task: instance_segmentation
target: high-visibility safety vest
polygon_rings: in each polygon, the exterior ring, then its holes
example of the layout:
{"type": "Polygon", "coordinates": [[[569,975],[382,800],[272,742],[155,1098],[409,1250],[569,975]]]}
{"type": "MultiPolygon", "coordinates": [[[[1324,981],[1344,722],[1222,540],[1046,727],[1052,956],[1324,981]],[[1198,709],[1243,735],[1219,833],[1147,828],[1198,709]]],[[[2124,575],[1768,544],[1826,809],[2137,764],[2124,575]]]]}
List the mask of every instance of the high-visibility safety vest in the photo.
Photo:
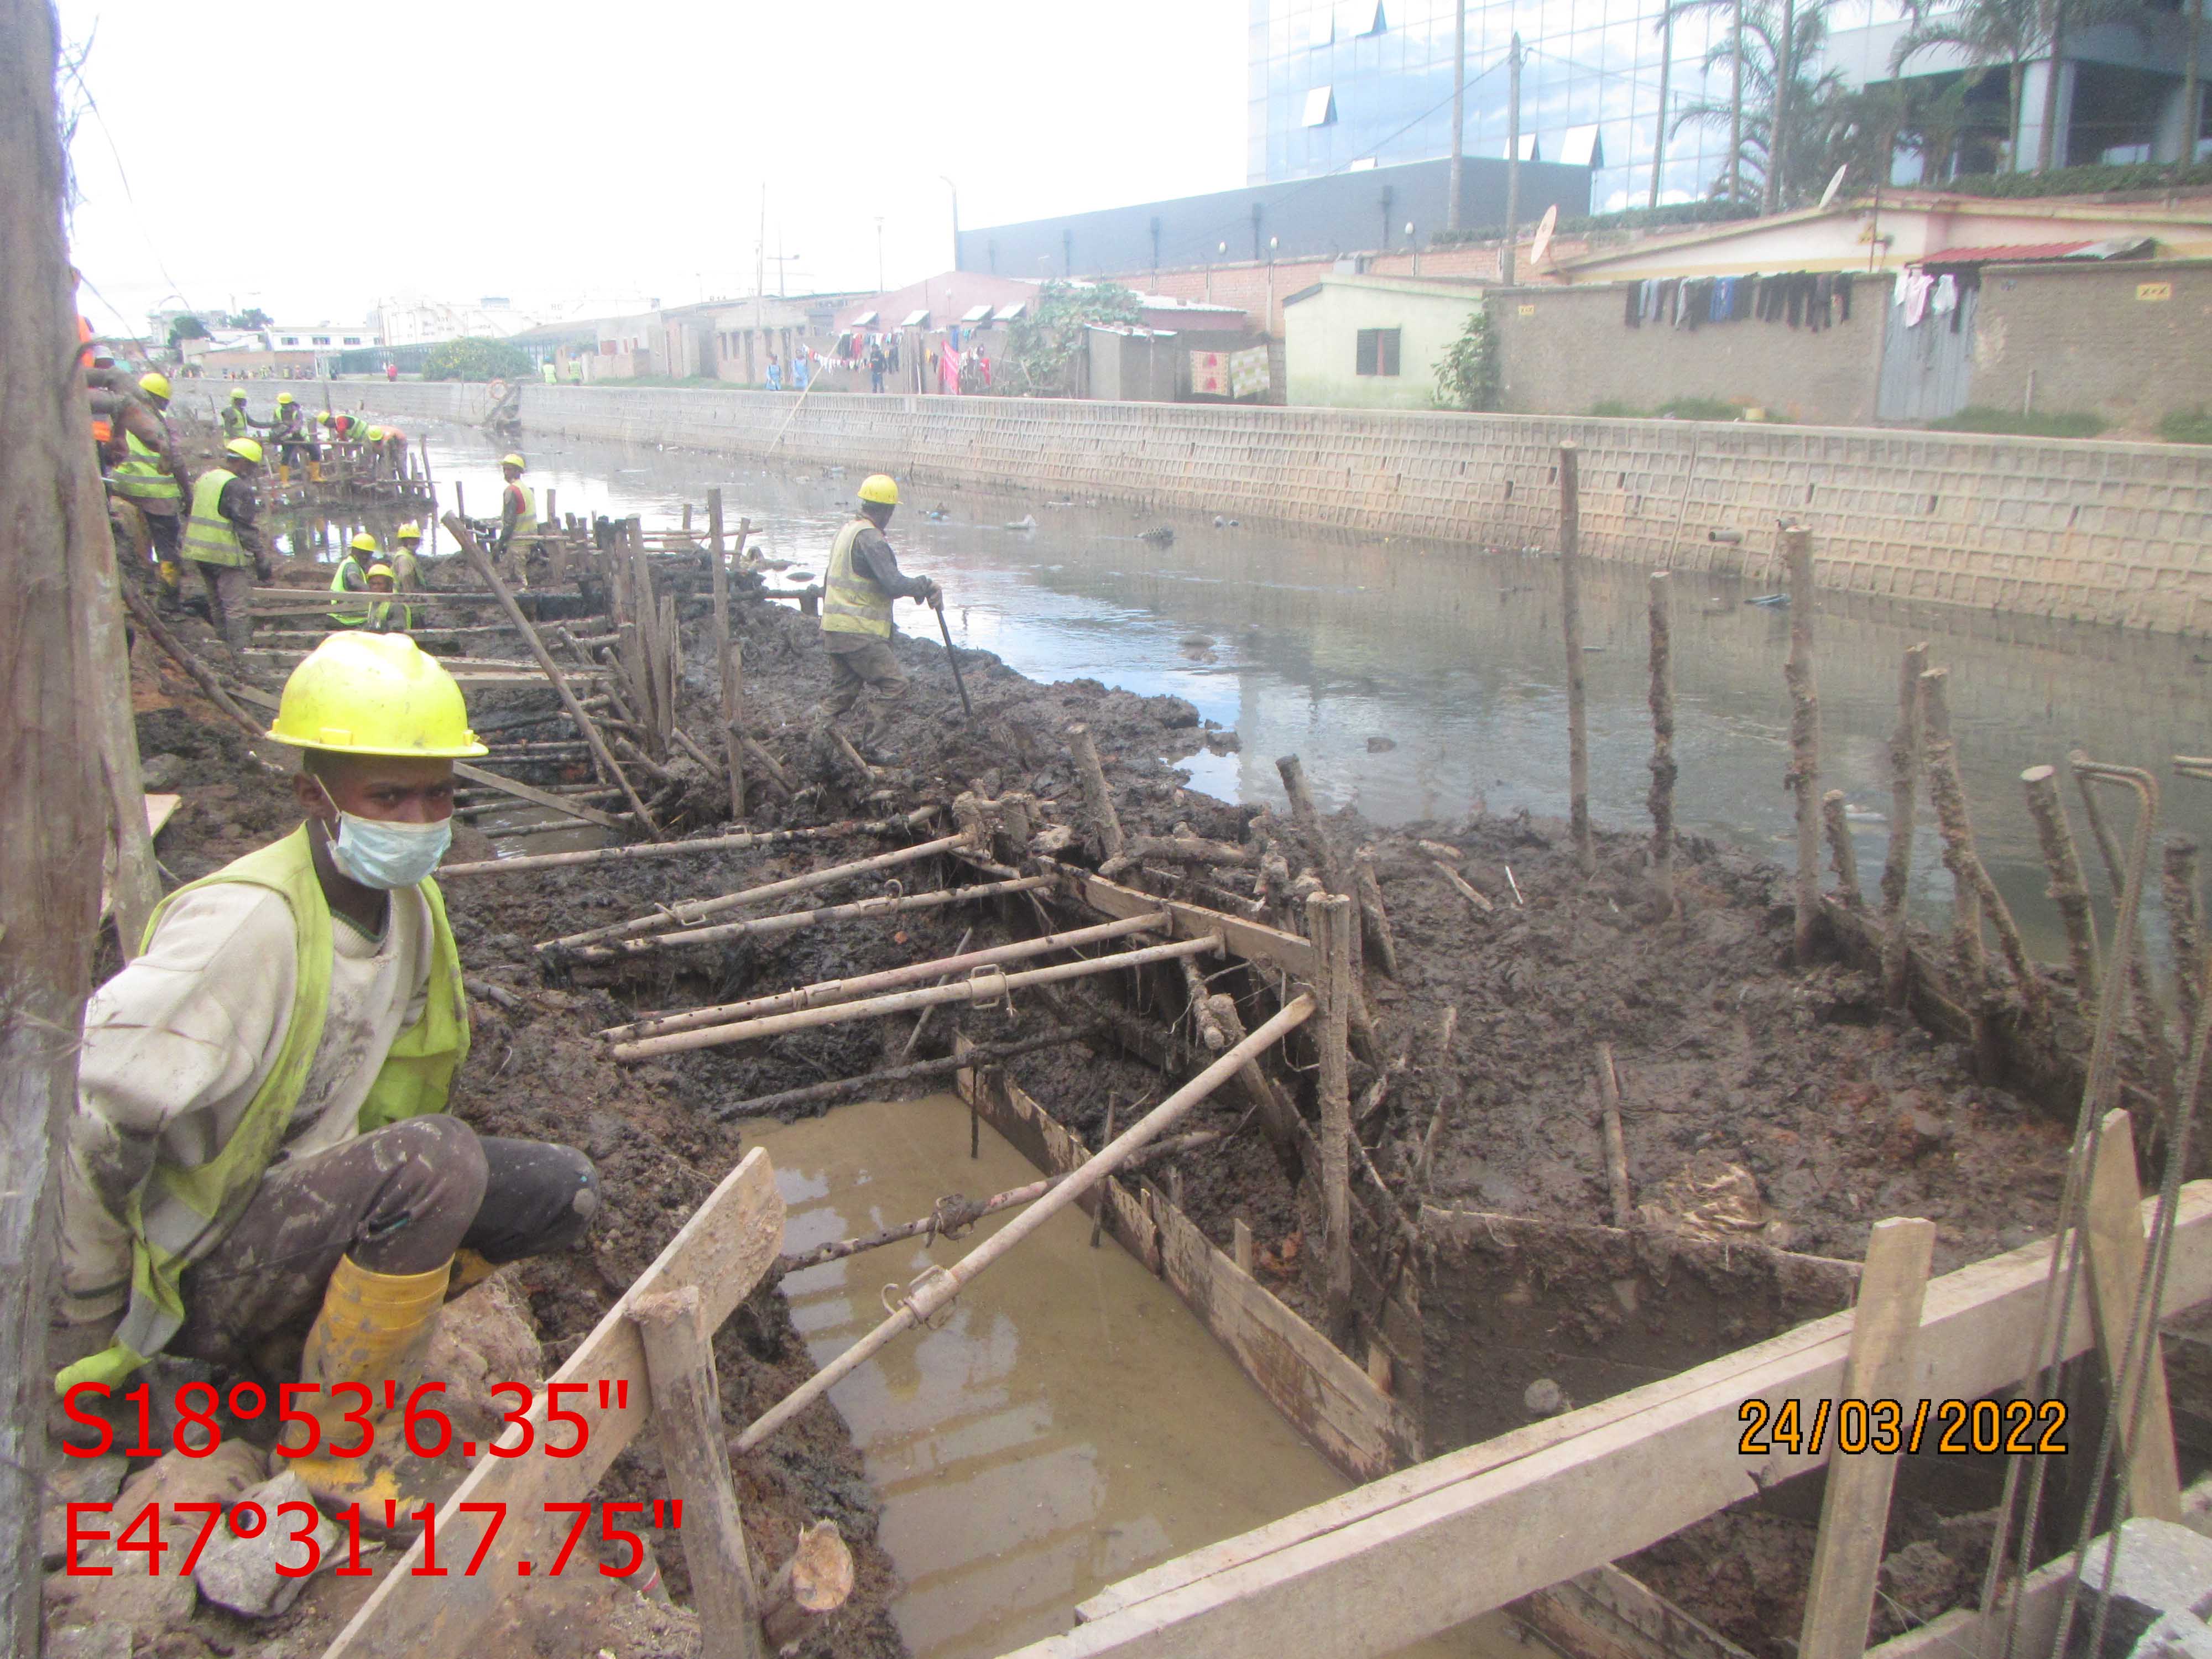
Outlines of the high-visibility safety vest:
{"type": "Polygon", "coordinates": [[[221,492],[236,476],[222,467],[211,467],[196,481],[182,550],[185,557],[198,563],[240,568],[253,562],[238,538],[234,526],[219,513],[221,492]]]}
{"type": "Polygon", "coordinates": [[[377,632],[411,632],[412,608],[390,599],[380,598],[371,605],[368,623],[371,629],[377,632]]]}
{"type": "Polygon", "coordinates": [[[114,466],[108,477],[115,492],[150,507],[153,510],[174,513],[182,501],[182,491],[176,479],[165,470],[159,453],[144,444],[134,433],[125,432],[128,459],[114,466]]]}
{"type": "Polygon", "coordinates": [[[538,522],[535,510],[534,493],[528,486],[514,481],[507,485],[514,510],[512,529],[508,533],[511,538],[519,538],[536,533],[538,522]]]}
{"type": "Polygon", "coordinates": [[[873,526],[866,518],[855,518],[840,531],[833,547],[824,580],[821,626],[825,633],[849,633],[888,640],[893,635],[892,599],[872,578],[855,569],[852,550],[862,531],[873,526]]]}
{"type": "Polygon", "coordinates": [[[252,427],[252,422],[243,404],[233,404],[222,410],[222,429],[226,441],[247,435],[252,427]]]}
{"type": "Polygon", "coordinates": [[[354,605],[344,609],[334,603],[329,614],[332,622],[346,626],[359,626],[369,621],[374,608],[366,602],[366,578],[363,568],[349,551],[338,562],[330,585],[330,592],[347,594],[356,601],[354,605]],[[356,589],[348,583],[349,576],[359,580],[362,586],[356,589]]]}
{"type": "MultiPolygon", "coordinates": [[[[88,1381],[115,1386],[161,1351],[183,1325],[182,1274],[217,1245],[253,1197],[289,1124],[319,1046],[330,998],[334,948],[330,907],[314,869],[309,830],[305,824],[287,838],[255,851],[169,896],[155,910],[145,933],[146,946],[178,897],[217,882],[240,882],[282,893],[290,908],[295,929],[295,1000],[278,1055],[228,1141],[202,1162],[187,1166],[161,1155],[124,1220],[132,1236],[132,1278],[128,1306],[111,1347],[63,1370],[54,1379],[58,1394],[88,1381]]],[[[428,878],[419,884],[433,925],[427,994],[423,1014],[394,1040],[358,1114],[356,1125],[362,1133],[415,1115],[444,1110],[453,1077],[469,1051],[469,1029],[456,945],[438,886],[428,878]]]]}

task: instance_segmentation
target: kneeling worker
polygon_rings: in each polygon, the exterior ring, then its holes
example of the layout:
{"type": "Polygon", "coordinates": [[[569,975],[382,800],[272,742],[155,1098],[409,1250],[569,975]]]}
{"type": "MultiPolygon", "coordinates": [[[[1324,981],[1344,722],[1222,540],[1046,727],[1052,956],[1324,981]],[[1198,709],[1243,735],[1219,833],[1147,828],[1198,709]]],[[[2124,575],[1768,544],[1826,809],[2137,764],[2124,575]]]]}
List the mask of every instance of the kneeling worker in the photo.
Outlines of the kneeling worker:
{"type": "Polygon", "coordinates": [[[63,1185],[63,1289],[50,1338],[58,1395],[89,1382],[122,1390],[149,1357],[165,1352],[201,1359],[270,1382],[305,1333],[297,1407],[316,1419],[317,1449],[289,1462],[319,1500],[362,1505],[366,1525],[420,1484],[400,1430],[451,1282],[470,1283],[493,1265],[576,1244],[599,1205],[593,1166],[570,1147],[481,1135],[446,1110],[450,1084],[469,1048],[468,1012],[455,941],[433,872],[449,842],[454,759],[483,755],[453,678],[405,636],[347,634],[325,641],[290,674],[270,737],[305,751],[292,788],[307,820],[298,830],[172,894],[154,915],[143,954],[97,991],[88,1007],[63,1185]],[[361,1444],[364,1416],[374,1437],[365,1455],[332,1457],[328,1448],[361,1444]]]}
{"type": "Polygon", "coordinates": [[[896,482],[880,473],[866,478],[860,488],[858,515],[842,528],[835,541],[824,578],[820,627],[831,665],[831,684],[826,707],[833,720],[842,720],[870,690],[884,700],[896,696],[908,684],[891,648],[893,601],[908,597],[941,606],[941,590],[930,578],[904,575],[884,532],[899,501],[896,482]]]}

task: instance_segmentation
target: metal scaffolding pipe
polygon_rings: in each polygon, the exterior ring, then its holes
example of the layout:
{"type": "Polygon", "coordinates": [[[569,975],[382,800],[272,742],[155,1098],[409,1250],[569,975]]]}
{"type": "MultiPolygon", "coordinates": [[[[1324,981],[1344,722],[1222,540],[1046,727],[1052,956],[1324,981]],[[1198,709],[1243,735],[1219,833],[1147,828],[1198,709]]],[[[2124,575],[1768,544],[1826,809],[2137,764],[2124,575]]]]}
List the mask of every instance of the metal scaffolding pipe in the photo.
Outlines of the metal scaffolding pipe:
{"type": "Polygon", "coordinates": [[[848,1002],[863,995],[903,988],[977,967],[988,966],[1146,932],[1168,933],[1172,924],[1172,912],[1164,910],[889,969],[845,980],[823,981],[744,1000],[648,1018],[603,1030],[599,1035],[612,1041],[631,1040],[730,1024],[746,1018],[848,1002]]]}
{"type": "Polygon", "coordinates": [[[751,1451],[907,1328],[925,1321],[955,1298],[963,1288],[1060,1212],[1074,1203],[1292,1029],[1311,1018],[1316,1006],[1310,994],[1301,994],[1269,1020],[1074,1170],[1006,1227],[949,1268],[927,1271],[910,1284],[894,1314],[761,1416],[732,1443],[738,1453],[751,1451]]]}
{"type": "Polygon", "coordinates": [[[824,1025],[963,1000],[992,1002],[1015,990],[1060,982],[1199,954],[1218,954],[1225,948],[1223,936],[1218,933],[1010,975],[996,970],[953,984],[915,988],[879,996],[617,1044],[611,1051],[613,1057],[626,1063],[672,1053],[718,1046],[824,1025]]]}

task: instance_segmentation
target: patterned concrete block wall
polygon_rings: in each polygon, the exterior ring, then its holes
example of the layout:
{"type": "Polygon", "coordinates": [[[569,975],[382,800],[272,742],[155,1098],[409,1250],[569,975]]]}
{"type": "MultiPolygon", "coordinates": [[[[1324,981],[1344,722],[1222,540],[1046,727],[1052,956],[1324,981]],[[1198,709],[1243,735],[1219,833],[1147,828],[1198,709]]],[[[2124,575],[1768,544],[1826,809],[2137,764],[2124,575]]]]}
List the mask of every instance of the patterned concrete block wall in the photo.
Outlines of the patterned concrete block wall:
{"type": "Polygon", "coordinates": [[[2016,410],[2029,398],[2040,411],[2094,411],[2121,428],[2150,434],[2169,411],[2202,410],[2212,402],[2212,261],[2124,261],[2100,265],[2015,266],[1987,272],[1980,295],[1974,350],[1972,403],[2016,410]]]}
{"type": "MultiPolygon", "coordinates": [[[[2212,453],[2189,447],[1688,422],[1309,409],[829,394],[810,398],[709,389],[529,386],[524,395],[524,428],[623,442],[672,442],[735,454],[1085,495],[1170,509],[1267,519],[1358,534],[1514,548],[1556,545],[1558,445],[1579,444],[1583,547],[1594,557],[1777,579],[1776,524],[1794,518],[1814,531],[1821,583],[1845,592],[2202,635],[2212,630],[2212,453]]],[[[467,418],[483,401],[480,389],[346,382],[338,395],[375,411],[467,418]]]]}

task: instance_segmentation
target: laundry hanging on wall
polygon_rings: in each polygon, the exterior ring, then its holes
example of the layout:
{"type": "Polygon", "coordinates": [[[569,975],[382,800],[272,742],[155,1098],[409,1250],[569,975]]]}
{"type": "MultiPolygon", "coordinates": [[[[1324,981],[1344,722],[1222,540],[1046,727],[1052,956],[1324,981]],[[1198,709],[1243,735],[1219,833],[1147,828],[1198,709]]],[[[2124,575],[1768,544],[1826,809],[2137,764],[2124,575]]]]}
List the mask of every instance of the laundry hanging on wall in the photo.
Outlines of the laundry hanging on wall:
{"type": "Polygon", "coordinates": [[[1853,279],[1850,273],[1799,272],[1722,277],[1650,279],[1625,285],[1624,322],[1628,327],[1665,326],[1693,330],[1707,325],[1753,319],[1783,324],[1790,328],[1819,331],[1850,319],[1853,279]]]}

